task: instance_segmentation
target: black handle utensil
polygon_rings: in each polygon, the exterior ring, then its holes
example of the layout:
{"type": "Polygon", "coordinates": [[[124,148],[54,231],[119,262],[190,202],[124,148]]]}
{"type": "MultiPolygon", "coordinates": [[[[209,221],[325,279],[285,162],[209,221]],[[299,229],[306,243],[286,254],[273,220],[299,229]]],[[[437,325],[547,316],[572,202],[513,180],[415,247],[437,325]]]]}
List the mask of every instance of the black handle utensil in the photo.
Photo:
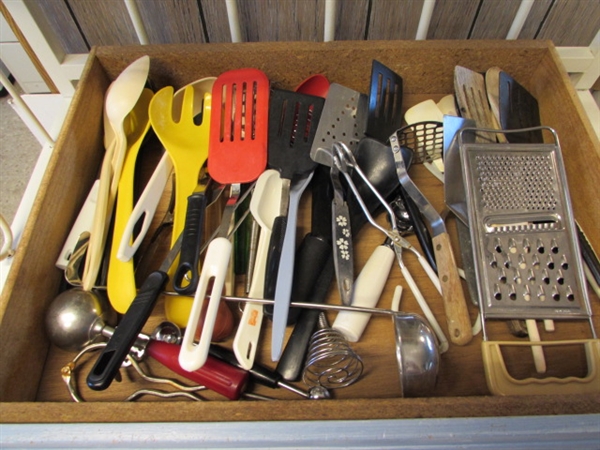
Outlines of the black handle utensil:
{"type": "Polygon", "coordinates": [[[87,385],[94,390],[104,390],[109,387],[150,315],[159,296],[168,279],[167,272],[173,263],[181,247],[182,236],[181,234],[161,265],[159,269],[149,275],[142,285],[138,293],[120,322],[115,331],[95,363],[87,378],[87,385]]]}

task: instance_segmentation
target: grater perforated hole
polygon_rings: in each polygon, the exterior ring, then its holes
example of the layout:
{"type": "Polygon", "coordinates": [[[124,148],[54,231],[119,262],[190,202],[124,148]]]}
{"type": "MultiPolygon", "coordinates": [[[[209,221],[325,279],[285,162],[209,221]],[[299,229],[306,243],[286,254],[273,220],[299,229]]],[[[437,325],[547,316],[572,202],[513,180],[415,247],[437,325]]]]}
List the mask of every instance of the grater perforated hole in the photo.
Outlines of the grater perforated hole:
{"type": "Polygon", "coordinates": [[[505,272],[503,271],[502,271],[498,279],[502,284],[506,284],[507,282],[507,277],[505,272]]]}
{"type": "Polygon", "coordinates": [[[555,196],[553,186],[555,180],[551,158],[547,155],[528,156],[524,155],[477,155],[475,159],[476,163],[477,177],[480,186],[481,198],[484,208],[490,210],[508,210],[551,211],[555,209],[558,202],[555,196]]]}

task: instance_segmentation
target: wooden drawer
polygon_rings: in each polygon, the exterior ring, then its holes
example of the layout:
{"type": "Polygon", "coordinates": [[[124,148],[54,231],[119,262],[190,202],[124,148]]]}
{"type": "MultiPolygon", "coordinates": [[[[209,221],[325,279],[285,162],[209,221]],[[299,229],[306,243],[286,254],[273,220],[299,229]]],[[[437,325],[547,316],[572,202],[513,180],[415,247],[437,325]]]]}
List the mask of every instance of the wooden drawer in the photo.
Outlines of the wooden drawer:
{"type": "MultiPolygon", "coordinates": [[[[104,151],[102,144],[102,117],[104,94],[111,81],[132,61],[146,53],[151,59],[150,80],[156,90],[170,84],[177,89],[191,81],[235,68],[255,67],[265,71],[274,86],[291,89],[310,74],[323,73],[332,81],[367,93],[372,59],[378,59],[401,75],[404,81],[404,109],[428,98],[438,99],[453,92],[453,71],[456,64],[481,72],[498,65],[525,86],[539,101],[542,123],[556,129],[560,138],[575,215],[596,250],[600,250],[600,203],[594,187],[600,185],[600,147],[552,44],[538,41],[364,41],[321,43],[294,42],[159,46],[98,47],[92,50],[46,173],[0,301],[0,395],[3,423],[62,422],[202,421],[425,418],[600,413],[600,396],[559,395],[522,398],[490,396],[486,386],[481,357],[481,334],[464,347],[453,346],[442,357],[438,382],[430,398],[401,399],[394,349],[394,333],[389,317],[373,317],[360,343],[354,346],[366,364],[362,381],[335,392],[333,401],[305,401],[282,389],[256,388],[256,392],[279,399],[275,402],[244,401],[232,402],[208,393],[208,402],[167,401],[157,407],[156,401],[120,402],[135,389],[125,380],[103,393],[84,393],[84,397],[99,401],[78,405],[71,403],[59,371],[74,356],[50,346],[44,330],[45,309],[60,290],[62,273],[53,266],[71,226],[99,170],[104,151]]],[[[407,254],[406,262],[442,327],[446,330],[442,301],[414,258],[407,254]]],[[[411,168],[411,176],[439,211],[443,208],[443,187],[422,167],[411,168]]],[[[584,356],[548,353],[549,366],[559,375],[585,373],[584,356]]],[[[356,266],[358,271],[384,236],[368,225],[357,235],[356,266]]],[[[556,333],[543,339],[590,338],[587,322],[558,323],[556,333]]],[[[379,306],[389,307],[395,285],[404,283],[398,267],[394,267],[379,306]]],[[[527,355],[514,355],[512,365],[519,376],[528,377],[532,366],[527,355]]],[[[265,324],[259,359],[270,366],[269,358],[270,324],[265,324]]],[[[499,340],[509,336],[505,323],[489,323],[488,332],[499,340]]],[[[405,289],[402,306],[405,311],[420,313],[410,289],[405,289]]],[[[308,228],[308,217],[301,217],[298,234],[303,237],[308,228]]],[[[456,255],[460,255],[452,220],[449,226],[456,255]]],[[[589,293],[594,312],[600,309],[597,297],[589,293]]],[[[162,313],[160,302],[151,320],[159,321],[162,313]]],[[[478,315],[475,306],[468,304],[472,320],[478,315]]],[[[337,292],[331,288],[331,302],[338,302],[337,292]]],[[[154,364],[150,369],[165,374],[154,364]]],[[[302,211],[308,211],[308,205],[303,201],[302,211]]]]}

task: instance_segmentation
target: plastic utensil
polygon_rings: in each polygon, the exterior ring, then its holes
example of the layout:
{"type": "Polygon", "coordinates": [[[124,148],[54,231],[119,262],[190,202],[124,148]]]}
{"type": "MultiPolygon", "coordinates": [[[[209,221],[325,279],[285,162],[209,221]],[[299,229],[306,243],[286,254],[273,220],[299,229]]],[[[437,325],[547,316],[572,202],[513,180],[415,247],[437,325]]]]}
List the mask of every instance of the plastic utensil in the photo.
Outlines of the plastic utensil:
{"type": "MultiPolygon", "coordinates": [[[[185,227],[188,210],[188,199],[197,189],[202,167],[205,163],[208,155],[209,135],[211,120],[211,90],[216,78],[208,77],[187,85],[183,90],[183,98],[179,95],[175,96],[173,88],[168,86],[158,91],[150,105],[150,119],[154,130],[172,160],[175,172],[175,201],[172,242],[185,230],[184,241],[197,241],[201,233],[201,222],[190,228],[185,227]],[[197,124],[196,116],[202,110],[201,123],[197,124]]],[[[177,258],[174,265],[168,272],[174,285],[180,286],[184,275],[189,272],[191,279],[190,284],[197,283],[197,269],[186,253],[182,252],[181,257],[186,257],[185,267],[178,271],[179,265],[177,258]]],[[[183,313],[171,310],[172,305],[167,302],[165,309],[167,317],[178,325],[183,326],[178,320],[183,313]]],[[[196,209],[188,213],[202,218],[204,203],[199,201],[196,209]]]]}
{"type": "Polygon", "coordinates": [[[123,232],[123,234],[117,254],[118,259],[125,262],[131,259],[141,244],[148,231],[166,185],[172,173],[173,165],[168,153],[165,152],[159,161],[151,177],[139,198],[133,209],[123,232]],[[140,229],[133,240],[134,229],[142,218],[140,229]]]}
{"type": "Polygon", "coordinates": [[[223,73],[217,79],[213,87],[213,120],[210,132],[210,143],[208,163],[208,169],[213,179],[221,183],[230,185],[230,194],[225,207],[217,235],[209,244],[187,325],[179,358],[180,364],[187,370],[195,370],[203,366],[208,354],[213,329],[224,284],[231,253],[231,244],[227,238],[231,220],[239,199],[240,184],[255,181],[265,169],[267,160],[267,145],[269,94],[269,81],[264,73],[256,69],[239,69],[223,73]],[[212,287],[210,298],[202,331],[196,345],[196,333],[198,329],[198,321],[210,280],[212,287]]]}
{"type": "MultiPolygon", "coordinates": [[[[539,107],[536,99],[533,95],[506,72],[500,70],[499,77],[499,120],[500,128],[506,130],[512,129],[531,128],[539,127],[541,124],[539,107]]],[[[543,143],[543,138],[542,133],[539,129],[535,129],[518,133],[511,133],[506,135],[507,141],[511,143],[543,143]]]]}
{"type": "Polygon", "coordinates": [[[180,250],[181,241],[179,237],[160,267],[149,275],[142,285],[137,295],[127,310],[115,332],[101,353],[87,377],[87,383],[90,388],[96,390],[103,390],[109,387],[151,313],[154,306],[168,278],[167,271],[172,264],[180,250]]]}
{"type": "Polygon", "coordinates": [[[126,150],[126,138],[123,126],[125,119],[137,103],[146,83],[149,71],[150,60],[148,56],[143,56],[129,65],[111,84],[107,90],[105,102],[105,117],[104,130],[108,134],[105,138],[106,151],[101,168],[99,188],[89,246],[86,256],[85,270],[82,278],[84,290],[89,290],[93,287],[99,272],[101,261],[116,198],[116,194],[126,150]]]}
{"type": "Polygon", "coordinates": [[[128,148],[118,188],[118,196],[116,202],[115,214],[107,278],[107,293],[112,306],[119,313],[124,314],[137,294],[133,260],[123,262],[117,258],[117,251],[128,219],[133,208],[134,198],[134,177],[137,158],[144,139],[150,127],[148,115],[148,107],[153,96],[153,92],[148,89],[144,89],[136,105],[129,116],[128,125],[134,132],[127,134],[128,148]]]}
{"type": "MultiPolygon", "coordinates": [[[[127,261],[137,250],[148,230],[165,186],[173,169],[173,164],[169,155],[166,151],[157,165],[153,174],[137,202],[128,221],[117,255],[122,261],[127,261]],[[133,242],[134,228],[143,217],[142,224],[133,242]]],[[[191,83],[195,91],[193,113],[195,118],[202,112],[204,97],[204,92],[210,92],[215,77],[207,77],[191,83]]],[[[173,97],[173,114],[174,120],[179,120],[186,86],[176,91],[173,97]]]]}
{"type": "Polygon", "coordinates": [[[373,60],[372,65],[369,96],[368,118],[366,127],[365,134],[382,142],[386,142],[390,135],[402,125],[402,116],[401,112],[403,92],[403,80],[398,74],[377,60],[373,60]]]}
{"type": "MultiPolygon", "coordinates": [[[[296,252],[296,222],[288,220],[286,227],[281,257],[282,261],[286,261],[286,269],[278,272],[275,290],[275,299],[282,299],[281,301],[289,302],[292,296],[298,289],[292,291],[292,285],[295,277],[296,257],[300,261],[302,266],[306,266],[312,269],[315,261],[326,261],[327,257],[319,258],[319,249],[323,249],[323,234],[321,229],[313,228],[313,233],[306,236],[300,247],[302,250],[297,257],[293,256],[296,252]],[[304,262],[306,255],[313,255],[309,257],[310,262],[304,262]],[[313,246],[316,253],[313,252],[313,246]]],[[[326,98],[330,84],[326,77],[320,74],[316,74],[309,77],[297,86],[295,92],[326,98]]],[[[305,178],[293,184],[288,212],[289,216],[297,215],[298,203],[304,191],[310,182],[305,183],[305,178]]],[[[313,220],[313,225],[321,220],[315,220],[321,211],[319,199],[324,197],[319,195],[318,189],[313,182],[314,193],[312,214],[313,220]]],[[[294,323],[300,311],[288,309],[287,324],[294,323]]],[[[331,225],[327,226],[327,234],[330,235],[331,225]]],[[[331,215],[327,214],[327,224],[331,215]]],[[[313,283],[309,281],[308,285],[312,287],[313,283]]],[[[300,298],[305,298],[304,294],[300,294],[300,298]]],[[[267,315],[271,308],[266,308],[267,315]]],[[[319,183],[319,188],[322,188],[322,183],[319,183]]],[[[299,289],[306,291],[305,287],[299,289]]]]}
{"type": "Polygon", "coordinates": [[[93,185],[82,207],[57,259],[55,265],[62,270],[66,270],[82,233],[88,233],[92,229],[94,213],[98,196],[99,184],[99,180],[96,180],[93,185]]]}
{"type": "MultiPolygon", "coordinates": [[[[273,310],[273,320],[271,350],[271,357],[273,361],[278,361],[282,352],[285,332],[288,321],[289,304],[291,300],[291,293],[293,281],[294,264],[296,245],[295,233],[289,236],[286,234],[281,251],[281,264],[278,270],[274,297],[275,303],[273,310]]],[[[297,223],[298,206],[303,192],[310,182],[313,176],[313,172],[309,172],[306,176],[292,183],[290,194],[289,205],[288,223],[297,223]]]]}
{"type": "Polygon", "coordinates": [[[310,76],[300,83],[294,90],[300,93],[312,95],[324,98],[326,98],[329,90],[330,84],[328,80],[324,75],[320,74],[316,74],[311,76],[310,76]]]}
{"type": "Polygon", "coordinates": [[[294,92],[275,89],[271,91],[269,109],[268,162],[269,167],[279,170],[282,181],[280,208],[279,214],[275,219],[273,226],[267,259],[265,286],[265,298],[274,298],[277,275],[281,258],[281,253],[288,217],[290,188],[293,177],[300,177],[314,170],[317,164],[310,158],[310,151],[320,117],[324,102],[322,98],[294,92]]]}
{"type": "MultiPolygon", "coordinates": [[[[252,280],[249,295],[253,297],[263,298],[266,266],[267,257],[273,223],[279,212],[279,203],[281,199],[281,179],[277,170],[270,169],[262,173],[257,180],[250,203],[250,210],[254,218],[260,227],[260,231],[252,280]]],[[[264,313],[262,305],[247,303],[245,307],[233,343],[233,351],[241,367],[247,370],[252,368],[258,346],[258,342],[264,313]]]]}

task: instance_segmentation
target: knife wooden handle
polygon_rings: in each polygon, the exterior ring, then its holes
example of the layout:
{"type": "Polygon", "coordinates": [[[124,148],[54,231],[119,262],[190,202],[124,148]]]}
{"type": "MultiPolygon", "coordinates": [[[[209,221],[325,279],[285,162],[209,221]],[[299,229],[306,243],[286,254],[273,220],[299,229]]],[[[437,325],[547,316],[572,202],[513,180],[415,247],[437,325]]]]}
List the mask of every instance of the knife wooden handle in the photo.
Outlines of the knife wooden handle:
{"type": "Polygon", "coordinates": [[[444,305],[450,340],[455,344],[460,345],[466,345],[472,340],[472,331],[470,319],[462,286],[448,234],[445,232],[433,237],[432,240],[438,268],[438,273],[442,288],[442,294],[444,305]]]}

